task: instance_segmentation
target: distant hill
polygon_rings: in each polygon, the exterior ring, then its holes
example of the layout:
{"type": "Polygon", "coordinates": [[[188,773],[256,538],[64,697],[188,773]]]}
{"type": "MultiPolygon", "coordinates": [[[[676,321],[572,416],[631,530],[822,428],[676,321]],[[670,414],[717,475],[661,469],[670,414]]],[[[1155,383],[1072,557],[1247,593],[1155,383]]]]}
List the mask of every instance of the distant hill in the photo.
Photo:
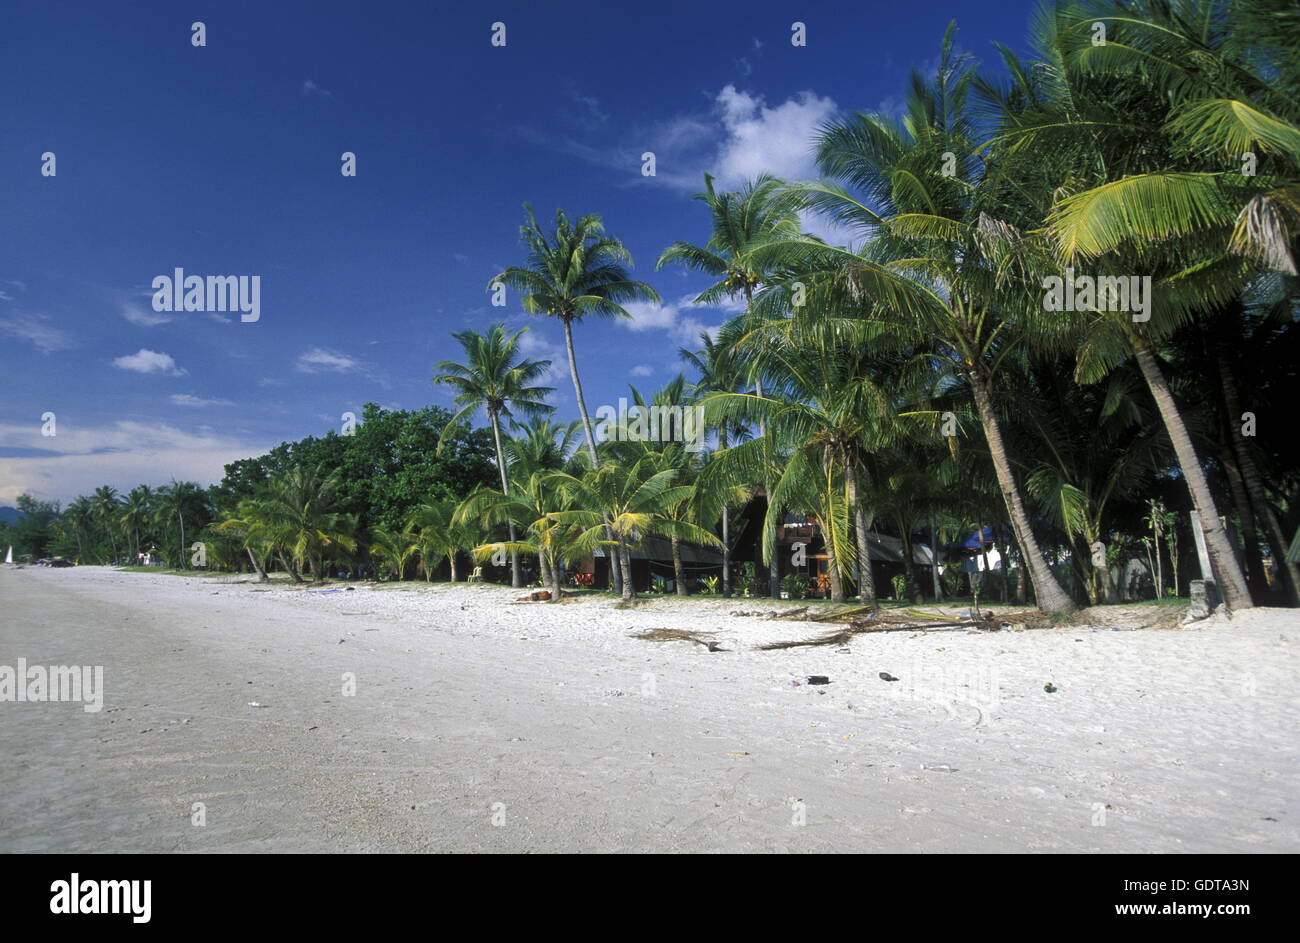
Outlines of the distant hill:
{"type": "Polygon", "coordinates": [[[10,506],[0,506],[0,522],[8,524],[15,524],[22,516],[22,512],[15,508],[10,506]]]}

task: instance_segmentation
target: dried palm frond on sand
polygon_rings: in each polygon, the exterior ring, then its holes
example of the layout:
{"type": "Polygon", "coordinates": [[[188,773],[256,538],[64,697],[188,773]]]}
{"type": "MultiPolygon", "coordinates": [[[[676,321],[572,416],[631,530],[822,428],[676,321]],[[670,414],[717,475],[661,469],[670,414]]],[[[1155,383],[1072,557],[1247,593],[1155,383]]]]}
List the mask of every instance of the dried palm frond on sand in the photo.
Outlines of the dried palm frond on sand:
{"type": "Polygon", "coordinates": [[[637,633],[632,633],[631,637],[647,641],[661,642],[676,641],[688,641],[704,646],[711,652],[725,651],[713,637],[713,633],[704,633],[672,628],[658,628],[645,630],[637,633]]]}

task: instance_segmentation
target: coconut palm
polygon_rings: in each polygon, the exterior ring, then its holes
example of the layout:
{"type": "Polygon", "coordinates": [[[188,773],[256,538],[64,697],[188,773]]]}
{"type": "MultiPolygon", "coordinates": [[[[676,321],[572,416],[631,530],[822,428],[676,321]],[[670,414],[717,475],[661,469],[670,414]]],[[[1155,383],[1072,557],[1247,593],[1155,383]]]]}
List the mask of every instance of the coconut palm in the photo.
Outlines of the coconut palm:
{"type": "MultiPolygon", "coordinates": [[[[558,319],[563,325],[570,372],[592,466],[600,465],[577,365],[573,339],[573,326],[589,316],[607,319],[632,319],[623,304],[634,301],[659,302],[659,295],[647,284],[631,279],[632,256],[619,240],[606,234],[600,216],[591,213],[572,222],[563,211],[557,208],[553,233],[543,232],[530,206],[525,205],[526,222],[519,231],[527,254],[525,266],[511,266],[492,279],[489,288],[497,282],[523,293],[522,306],[526,312],[558,319]]],[[[615,582],[621,578],[621,568],[615,570],[615,582]]]]}
{"type": "Polygon", "coordinates": [[[473,548],[477,558],[486,559],[493,554],[505,551],[537,554],[543,575],[543,584],[550,587],[552,602],[558,602],[562,595],[561,578],[565,560],[586,554],[605,543],[601,531],[588,533],[574,523],[562,521],[555,515],[572,507],[569,496],[561,489],[564,479],[563,473],[541,469],[527,470],[517,465],[509,494],[483,488],[468,496],[455,513],[454,521],[461,527],[486,527],[507,522],[523,530],[523,536],[508,542],[487,542],[473,548]]]}
{"type": "Polygon", "coordinates": [[[121,502],[117,489],[106,485],[96,488],[90,499],[93,510],[95,521],[109,539],[114,561],[117,556],[117,548],[115,534],[117,527],[117,520],[120,513],[121,502]]]}
{"type": "Polygon", "coordinates": [[[305,563],[316,579],[321,580],[325,553],[332,550],[354,551],[358,545],[354,535],[357,528],[356,517],[338,511],[340,481],[337,471],[327,473],[322,465],[293,467],[271,482],[264,498],[256,502],[253,509],[265,538],[285,556],[286,567],[297,582],[299,573],[305,563]]]}
{"type": "Polygon", "coordinates": [[[857,326],[844,321],[842,330],[857,330],[862,343],[890,342],[902,348],[928,345],[945,368],[960,376],[971,391],[1021,555],[1028,565],[1041,608],[1069,612],[1077,607],[1051,571],[1038,544],[1003,436],[996,401],[995,373],[1021,340],[1017,327],[1035,313],[1024,286],[1027,267],[1016,229],[984,211],[979,150],[974,142],[967,100],[972,76],[967,61],[954,53],[952,27],[944,37],[937,73],[933,81],[914,73],[905,121],[862,112],[831,123],[818,135],[818,165],[829,180],[798,185],[797,190],[811,206],[869,239],[855,249],[805,245],[802,262],[819,292],[838,284],[848,306],[870,302],[870,312],[857,326]],[[863,191],[857,198],[844,183],[863,191]]]}
{"type": "Polygon", "coordinates": [[[1284,33],[1246,48],[1236,36],[1239,23],[1254,40],[1267,3],[1226,4],[1196,0],[1174,5],[1132,0],[1123,4],[1063,5],[1039,25],[1047,67],[1012,70],[1022,88],[1032,75],[1046,75],[1029,107],[1008,107],[995,145],[1007,154],[1007,162],[1021,167],[1046,148],[1054,157],[1045,164],[1068,186],[1052,190],[1047,230],[1063,266],[1085,265],[1098,274],[1144,273],[1153,280],[1152,307],[1141,319],[1124,312],[1092,312],[1079,350],[1076,377],[1093,383],[1127,359],[1134,358],[1158,407],[1199,518],[1219,588],[1230,609],[1251,606],[1252,601],[1187,422],[1170,386],[1161,351],[1177,329],[1242,296],[1262,268],[1295,274],[1292,245],[1300,227],[1300,116],[1295,93],[1300,80],[1295,38],[1284,33]],[[1116,39],[1098,47],[1091,43],[1093,21],[1108,25],[1116,39]],[[1243,173],[1244,154],[1258,165],[1243,173]]]}
{"type": "Polygon", "coordinates": [[[426,502],[416,507],[406,523],[406,528],[415,535],[415,542],[425,570],[426,580],[431,580],[439,558],[445,558],[448,562],[451,582],[457,582],[459,577],[457,563],[459,552],[470,550],[479,543],[477,529],[469,522],[457,522],[456,515],[458,502],[450,497],[426,502]]]}
{"type": "Polygon", "coordinates": [[[155,516],[154,497],[153,489],[146,485],[139,485],[128,492],[119,515],[119,520],[129,539],[129,552],[131,561],[135,562],[141,546],[141,530],[149,525],[155,516]]]}
{"type": "MultiPolygon", "coordinates": [[[[554,409],[544,402],[553,388],[534,385],[552,365],[549,360],[533,360],[522,355],[519,349],[520,338],[528,329],[508,333],[504,324],[497,323],[484,335],[470,330],[452,334],[466,352],[466,364],[448,360],[441,361],[436,368],[442,372],[435,375],[433,383],[451,386],[456,391],[455,404],[458,409],[440,439],[439,448],[452,428],[463,421],[466,416],[480,409],[485,411],[492,426],[498,470],[503,492],[509,493],[509,482],[501,432],[501,421],[513,422],[516,413],[527,418],[542,417],[554,409]]],[[[512,586],[519,587],[522,583],[517,553],[511,552],[512,586]]],[[[512,530],[511,541],[516,539],[512,530]]]]}
{"type": "MultiPolygon", "coordinates": [[[[701,347],[697,352],[679,348],[679,356],[697,371],[699,377],[690,387],[693,401],[697,402],[714,393],[739,393],[745,388],[745,372],[736,350],[733,337],[716,340],[707,332],[700,332],[701,347]]],[[[722,552],[723,556],[722,585],[724,598],[731,596],[731,557],[730,512],[733,494],[724,495],[720,503],[722,552]]],[[[733,420],[723,419],[715,426],[718,449],[724,452],[733,444],[738,444],[748,435],[745,426],[733,420]]],[[[717,521],[716,517],[708,525],[712,526],[717,521]]],[[[697,506],[705,505],[697,500],[697,506]]]]}
{"type": "MultiPolygon", "coordinates": [[[[716,192],[712,175],[704,174],[705,190],[693,196],[709,208],[712,226],[710,237],[704,247],[678,240],[661,254],[656,268],[674,263],[719,279],[698,295],[695,303],[713,305],[743,301],[742,323],[753,317],[754,292],[769,282],[771,274],[799,254],[790,248],[790,242],[803,239],[798,215],[799,199],[780,179],[764,173],[735,192],[716,192]]],[[[762,398],[764,360],[760,351],[750,350],[734,359],[745,366],[748,380],[762,398]]],[[[769,565],[769,595],[778,595],[779,564],[774,558],[769,565]]]]}
{"type": "Polygon", "coordinates": [[[369,545],[369,555],[375,558],[393,579],[399,581],[403,578],[406,565],[412,556],[419,548],[416,536],[409,533],[392,531],[382,528],[375,528],[372,533],[369,545]]]}
{"type": "Polygon", "coordinates": [[[197,524],[199,518],[206,518],[207,510],[206,491],[194,482],[173,480],[170,484],[159,489],[155,520],[162,528],[167,528],[173,519],[177,522],[180,534],[178,568],[184,569],[188,558],[185,534],[186,518],[197,524]]]}
{"type": "Polygon", "coordinates": [[[577,530],[575,542],[590,544],[600,543],[608,525],[619,553],[617,559],[622,571],[622,597],[625,601],[634,598],[630,552],[648,536],[677,537],[720,548],[721,543],[712,533],[692,522],[673,516],[673,509],[692,496],[690,486],[677,484],[679,473],[676,468],[665,468],[659,456],[648,454],[628,466],[611,460],[579,477],[557,472],[553,480],[571,508],[548,515],[556,524],[573,525],[577,530]]]}

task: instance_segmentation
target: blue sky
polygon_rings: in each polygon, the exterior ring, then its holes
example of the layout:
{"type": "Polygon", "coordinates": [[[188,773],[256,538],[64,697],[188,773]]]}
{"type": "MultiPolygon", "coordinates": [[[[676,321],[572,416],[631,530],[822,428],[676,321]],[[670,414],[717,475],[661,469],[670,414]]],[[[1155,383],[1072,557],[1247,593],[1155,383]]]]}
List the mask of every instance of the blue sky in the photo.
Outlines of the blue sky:
{"type": "Polygon", "coordinates": [[[219,480],[223,463],[341,425],[339,415],[371,400],[402,409],[450,401],[429,383],[435,361],[460,354],[449,333],[503,319],[530,326],[528,352],[557,361],[550,380],[561,417],[577,416],[558,326],[490,305],[483,289],[491,274],[522,259],[517,237],[525,200],[545,219],[560,205],[573,214],[597,212],[634,255],[636,273],[664,296],[663,307],[637,306],[633,324],[585,323],[576,330],[578,357],[590,409],[617,401],[631,382],[651,390],[678,370],[677,348],[727,318],[723,310],[691,307],[703,280],[653,266],[660,251],[675,239],[706,240],[707,214],[690,197],[709,170],[728,188],[763,170],[794,178],[812,176],[808,133],[843,110],[897,109],[910,67],[933,64],[946,22],[958,20],[960,48],[992,67],[994,39],[1023,50],[1031,2],[651,4],[493,4],[378,3],[56,4],[11,0],[0,36],[0,366],[0,505],[24,491],[65,501],[97,485],[219,480]],[[179,266],[188,274],[261,276],[261,318],[153,311],[151,281],[179,266]],[[806,23],[808,46],[791,46],[791,22],[806,23]],[[342,152],[356,153],[357,177],[340,175],[342,152]],[[205,23],[207,47],[192,47],[190,24],[205,23]],[[642,152],[656,153],[657,176],[641,176],[642,152]],[[506,24],[506,46],[489,44],[494,21],[506,24]],[[43,153],[55,153],[57,176],[40,175],[43,153]],[[41,435],[45,412],[56,414],[56,436],[41,435]]]}

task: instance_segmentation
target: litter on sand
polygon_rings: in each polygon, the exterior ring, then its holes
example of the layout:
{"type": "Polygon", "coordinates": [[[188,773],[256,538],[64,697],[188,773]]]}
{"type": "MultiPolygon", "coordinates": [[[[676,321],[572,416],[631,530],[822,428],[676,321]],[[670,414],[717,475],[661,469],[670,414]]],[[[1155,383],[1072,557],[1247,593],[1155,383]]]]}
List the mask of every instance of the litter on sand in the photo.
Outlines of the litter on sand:
{"type": "Polygon", "coordinates": [[[247,706],[255,708],[264,708],[268,706],[267,704],[261,702],[255,701],[249,701],[247,706]]]}
{"type": "Polygon", "coordinates": [[[929,771],[953,772],[958,771],[954,768],[947,764],[921,764],[921,769],[929,771]]]}

